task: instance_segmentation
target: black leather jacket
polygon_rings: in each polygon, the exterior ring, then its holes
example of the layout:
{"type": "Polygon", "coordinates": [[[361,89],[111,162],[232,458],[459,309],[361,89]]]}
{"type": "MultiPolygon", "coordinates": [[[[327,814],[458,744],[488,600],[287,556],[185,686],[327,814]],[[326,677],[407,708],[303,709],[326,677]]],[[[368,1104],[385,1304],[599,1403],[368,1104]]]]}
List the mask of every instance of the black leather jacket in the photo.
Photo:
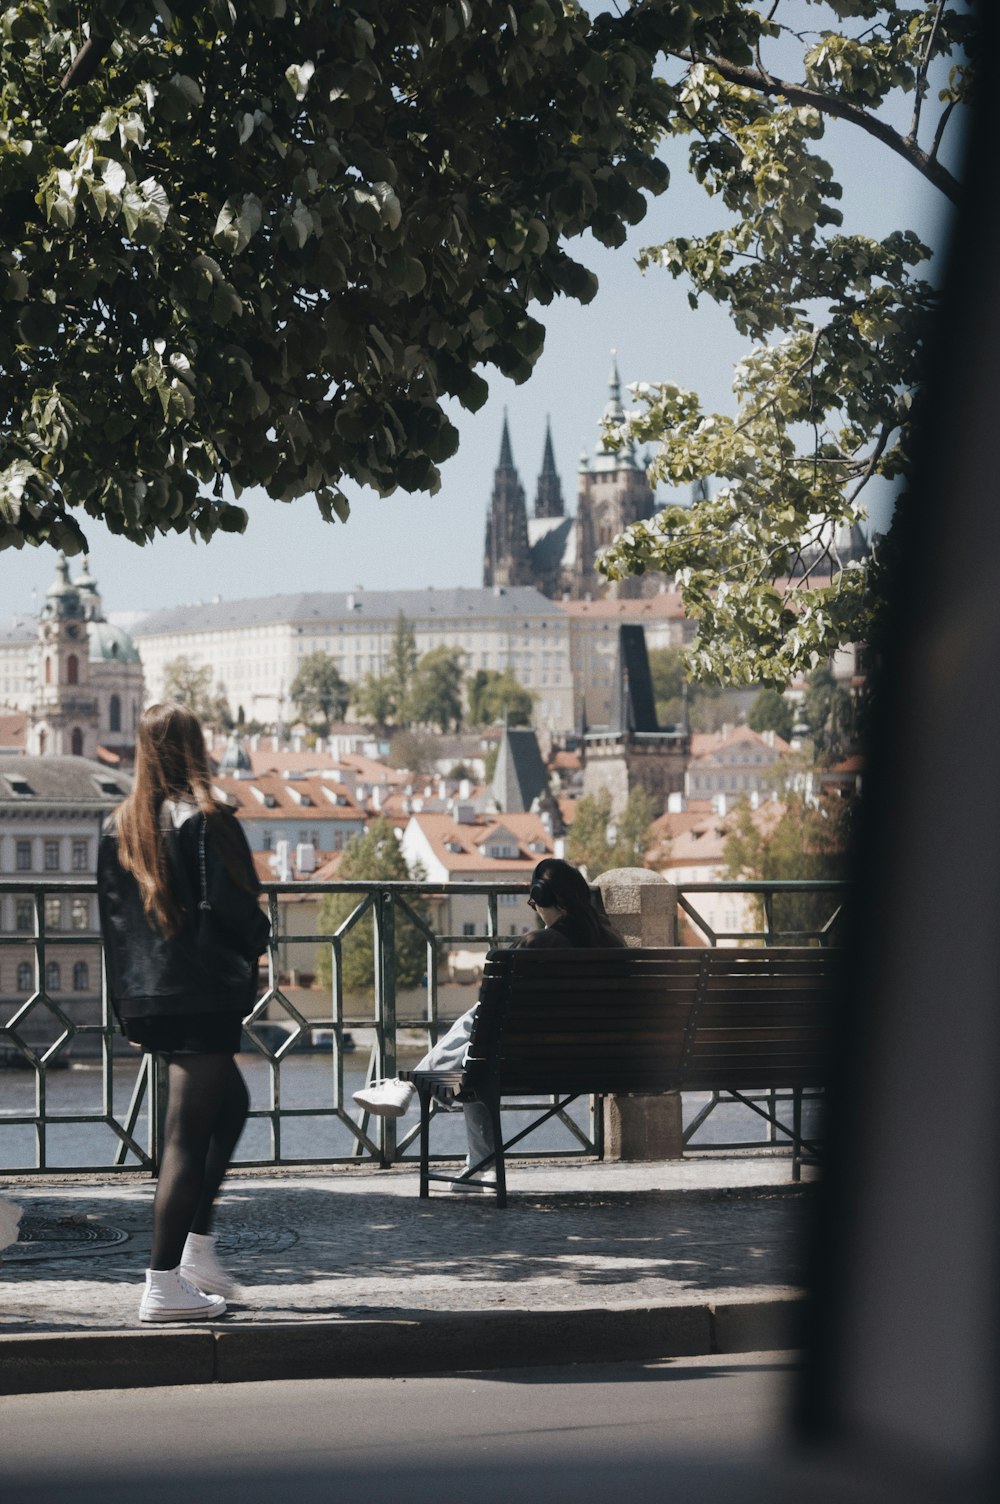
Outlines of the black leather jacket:
{"type": "MultiPolygon", "coordinates": [[[[184,914],[178,934],[166,939],[146,919],[137,880],[120,865],[114,823],[109,819],[102,833],[98,857],[98,894],[110,999],[118,1018],[237,1010],[245,1017],[256,1000],[259,957],[271,929],[255,895],[238,887],[225,867],[209,820],[205,840],[206,875],[213,939],[209,960],[198,941],[200,887],[199,840],[204,819],[193,803],[167,800],[160,814],[173,892],[184,914]]],[[[234,845],[245,861],[248,880],[256,892],[259,888],[247,840],[234,817],[223,811],[217,818],[233,821],[234,845]]]]}

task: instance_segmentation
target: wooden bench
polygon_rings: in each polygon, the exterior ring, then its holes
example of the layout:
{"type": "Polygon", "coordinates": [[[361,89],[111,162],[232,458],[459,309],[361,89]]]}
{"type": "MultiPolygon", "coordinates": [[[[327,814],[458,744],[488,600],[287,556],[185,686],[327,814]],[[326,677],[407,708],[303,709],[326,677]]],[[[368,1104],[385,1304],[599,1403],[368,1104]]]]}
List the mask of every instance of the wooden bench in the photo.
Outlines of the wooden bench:
{"type": "Polygon", "coordinates": [[[430,1181],[476,1180],[495,1162],[497,1206],[506,1206],[505,1151],[580,1095],[720,1091],[750,1106],[787,1136],[793,1145],[793,1178],[798,1179],[802,1156],[816,1157],[816,1146],[801,1136],[801,1092],[824,1085],[831,1004],[840,955],[833,949],[816,947],[561,950],[497,949],[488,953],[465,1069],[401,1072],[418,1091],[420,1103],[420,1197],[428,1197],[430,1181]],[[432,1174],[429,1168],[429,1125],[433,1103],[480,1101],[490,1109],[497,1153],[458,1175],[432,1174]],[[504,1145],[501,1128],[500,1098],[535,1094],[557,1098],[542,1115],[504,1145]],[[762,1103],[746,1103],[745,1093],[774,1090],[792,1091],[793,1117],[791,1129],[762,1103]]]}

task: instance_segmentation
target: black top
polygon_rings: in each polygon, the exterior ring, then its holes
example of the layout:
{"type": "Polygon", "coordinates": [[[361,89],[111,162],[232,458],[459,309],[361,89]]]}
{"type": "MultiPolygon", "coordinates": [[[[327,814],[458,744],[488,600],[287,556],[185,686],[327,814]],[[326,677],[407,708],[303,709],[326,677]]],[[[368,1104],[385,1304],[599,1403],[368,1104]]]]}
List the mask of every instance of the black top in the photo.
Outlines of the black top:
{"type": "Polygon", "coordinates": [[[180,1013],[239,1011],[245,1016],[256,1001],[258,960],[271,928],[257,901],[258,884],[247,840],[234,816],[222,810],[205,824],[205,864],[210,916],[200,910],[199,840],[205,819],[193,803],[165,800],[161,819],[172,892],[183,914],[178,934],[168,939],[147,921],[137,880],[120,865],[113,819],[105,823],[98,854],[98,895],[110,1000],[118,1017],[164,1016],[180,1013]],[[230,822],[226,844],[245,867],[249,892],[236,884],[226,867],[212,830],[216,820],[230,822]],[[205,918],[211,942],[206,945],[205,918]]]}
{"type": "Polygon", "coordinates": [[[592,948],[596,945],[609,948],[624,947],[624,941],[610,926],[602,923],[600,940],[594,941],[585,926],[568,914],[564,914],[550,926],[530,932],[521,938],[516,948],[592,948]]]}

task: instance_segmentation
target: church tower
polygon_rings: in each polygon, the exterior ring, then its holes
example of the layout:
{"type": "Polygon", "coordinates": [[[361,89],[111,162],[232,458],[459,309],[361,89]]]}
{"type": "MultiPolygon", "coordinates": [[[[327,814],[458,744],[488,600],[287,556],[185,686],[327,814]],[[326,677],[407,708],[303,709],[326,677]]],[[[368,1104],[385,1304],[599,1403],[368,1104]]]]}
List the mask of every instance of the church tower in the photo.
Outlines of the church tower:
{"type": "Polygon", "coordinates": [[[530,585],[534,583],[529,547],[525,493],[513,460],[507,417],[505,411],[499,460],[495,473],[494,485],[487,522],[484,558],[483,582],[485,587],[530,585]]]}
{"type": "MultiPolygon", "coordinates": [[[[602,439],[593,460],[582,462],[578,478],[577,532],[572,593],[576,599],[602,595],[630,598],[652,593],[659,589],[661,577],[657,575],[626,580],[610,586],[596,568],[596,554],[632,523],[650,518],[655,510],[655,499],[644,469],[637,460],[634,442],[617,451],[610,450],[602,439]]],[[[625,417],[621,399],[621,383],[615,351],[612,351],[612,364],[609,381],[609,399],[602,417],[602,423],[621,424],[625,417]]]]}
{"type": "Polygon", "coordinates": [[[547,416],[542,469],[538,479],[535,501],[534,514],[535,518],[559,518],[565,516],[565,510],[560,479],[556,468],[552,438],[550,420],[547,416]]]}
{"type": "Polygon", "coordinates": [[[39,621],[39,672],[35,700],[29,716],[29,744],[32,754],[96,758],[98,734],[98,706],[90,681],[87,605],[78,588],[70,582],[68,565],[64,554],[59,553],[54,583],[49,587],[39,621]]]}

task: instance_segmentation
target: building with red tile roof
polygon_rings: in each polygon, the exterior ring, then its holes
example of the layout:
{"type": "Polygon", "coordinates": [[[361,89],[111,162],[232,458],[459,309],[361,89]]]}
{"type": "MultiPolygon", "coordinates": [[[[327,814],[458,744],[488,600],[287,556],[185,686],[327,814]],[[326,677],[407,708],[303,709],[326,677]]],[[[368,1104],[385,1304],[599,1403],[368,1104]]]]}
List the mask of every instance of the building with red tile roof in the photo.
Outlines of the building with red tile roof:
{"type": "Polygon", "coordinates": [[[289,851],[301,845],[311,845],[315,851],[334,853],[365,828],[366,815],[347,786],[331,777],[319,775],[286,777],[276,773],[255,774],[244,772],[234,776],[218,775],[213,780],[213,786],[240,818],[252,850],[256,852],[277,852],[281,842],[287,842],[289,851]]]}
{"type": "MultiPolygon", "coordinates": [[[[470,805],[461,807],[455,814],[422,812],[411,816],[402,836],[402,852],[411,870],[419,866],[428,881],[445,883],[471,882],[518,883],[526,885],[536,864],[546,856],[556,854],[554,840],[542,816],[530,812],[489,815],[476,814],[470,805]]],[[[487,934],[487,902],[484,896],[450,896],[444,900],[437,928],[448,935],[468,937],[487,934]]],[[[498,896],[498,927],[502,934],[520,934],[535,926],[524,892],[498,896]]]]}
{"type": "Polygon", "coordinates": [[[752,795],[767,796],[780,784],[783,765],[791,749],[783,739],[772,731],[757,733],[745,724],[711,733],[694,733],[691,738],[691,753],[685,779],[685,790],[688,800],[725,795],[730,801],[752,795]]]}

